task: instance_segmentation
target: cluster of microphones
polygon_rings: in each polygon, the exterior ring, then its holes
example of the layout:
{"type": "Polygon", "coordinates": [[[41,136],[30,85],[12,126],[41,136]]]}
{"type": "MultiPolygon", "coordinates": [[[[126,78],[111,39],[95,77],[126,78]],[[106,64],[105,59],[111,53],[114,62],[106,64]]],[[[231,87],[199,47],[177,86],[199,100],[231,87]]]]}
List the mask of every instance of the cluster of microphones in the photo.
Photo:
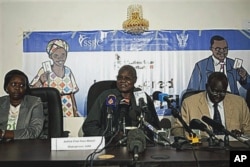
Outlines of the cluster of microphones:
{"type": "MultiPolygon", "coordinates": [[[[119,130],[123,132],[123,136],[120,140],[116,142],[116,145],[126,145],[129,152],[132,152],[133,154],[134,159],[137,160],[139,156],[139,153],[143,152],[146,148],[146,140],[147,136],[145,134],[143,130],[143,128],[137,127],[133,129],[127,129],[126,125],[125,116],[129,111],[130,101],[127,99],[123,99],[118,102],[115,95],[111,94],[109,95],[108,95],[106,99],[107,117],[107,126],[105,132],[106,133],[111,134],[115,134],[115,132],[119,130]],[[116,106],[119,110],[120,115],[118,128],[113,126],[112,122],[113,116],[113,112],[115,108],[116,106]]],[[[138,91],[134,93],[134,95],[136,100],[136,104],[141,110],[141,114],[139,118],[138,116],[138,119],[144,127],[146,127],[154,133],[157,139],[157,143],[165,145],[169,145],[171,143],[170,141],[163,132],[165,132],[163,130],[159,130],[157,129],[144,119],[143,114],[148,111],[147,102],[147,97],[144,91],[138,91]]],[[[160,121],[160,125],[162,129],[170,129],[171,127],[171,123],[169,119],[165,118],[164,118],[160,121]]]]}
{"type": "MultiPolygon", "coordinates": [[[[172,100],[168,98],[168,95],[159,91],[153,93],[153,100],[165,101],[168,105],[168,107],[171,111],[173,117],[179,120],[182,125],[184,129],[189,135],[186,141],[180,144],[177,140],[171,141],[167,131],[171,129],[171,121],[167,118],[161,119],[160,124],[161,130],[158,130],[143,118],[143,112],[146,112],[148,110],[147,105],[147,97],[144,91],[138,91],[134,93],[135,97],[137,106],[141,107],[141,116],[138,118],[142,125],[146,127],[155,134],[155,142],[159,144],[167,146],[171,146],[177,149],[181,148],[183,143],[187,143],[192,144],[200,143],[198,136],[194,133],[193,129],[197,129],[204,132],[208,134],[209,138],[208,142],[210,146],[221,145],[222,142],[224,146],[228,146],[229,141],[228,138],[224,138],[224,140],[218,139],[214,133],[206,126],[208,125],[215,129],[224,133],[226,137],[230,136],[245,144],[250,147],[249,141],[243,140],[239,137],[229,131],[221,124],[206,116],[202,116],[201,120],[197,119],[193,119],[188,125],[183,119],[180,113],[172,104],[172,100]]],[[[125,143],[129,152],[132,152],[135,160],[138,160],[139,156],[139,153],[143,152],[146,148],[146,136],[143,130],[139,127],[132,130],[126,131],[126,127],[125,116],[129,109],[130,103],[128,99],[123,99],[118,103],[115,95],[112,94],[107,97],[106,101],[107,111],[107,129],[113,133],[115,129],[112,124],[112,115],[114,107],[118,104],[120,115],[119,126],[118,130],[122,130],[124,135],[122,139],[117,142],[117,145],[121,145],[125,143]]]]}
{"type": "Polygon", "coordinates": [[[172,111],[171,112],[173,117],[177,118],[182,125],[185,131],[189,134],[189,139],[193,145],[200,142],[197,136],[192,129],[196,129],[204,132],[208,134],[209,138],[208,137],[209,146],[229,146],[229,139],[228,137],[230,136],[234,138],[244,144],[250,147],[250,143],[249,140],[244,140],[240,137],[236,135],[236,134],[229,131],[221,124],[206,116],[202,116],[201,120],[197,119],[192,119],[189,124],[189,125],[183,120],[179,111],[172,105],[172,101],[169,99],[167,94],[158,91],[153,93],[153,100],[158,100],[162,102],[163,101],[167,102],[168,106],[172,111]],[[220,132],[224,133],[225,137],[224,136],[224,141],[220,139],[218,139],[216,135],[213,132],[213,131],[208,128],[207,125],[208,125],[220,132]]]}

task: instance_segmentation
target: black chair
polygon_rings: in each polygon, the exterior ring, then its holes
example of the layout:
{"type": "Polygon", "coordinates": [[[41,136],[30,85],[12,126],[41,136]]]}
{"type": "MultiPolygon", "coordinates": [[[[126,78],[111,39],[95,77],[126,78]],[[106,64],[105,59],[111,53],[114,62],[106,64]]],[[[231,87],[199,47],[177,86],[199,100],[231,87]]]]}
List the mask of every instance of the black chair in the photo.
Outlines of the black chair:
{"type": "Polygon", "coordinates": [[[36,96],[40,97],[43,103],[43,107],[45,116],[45,120],[42,134],[40,136],[41,139],[47,139],[61,137],[68,137],[69,131],[64,131],[63,122],[63,113],[62,108],[61,97],[59,92],[56,88],[50,87],[43,87],[41,88],[31,88],[30,93],[30,95],[36,96]]]}
{"type": "Polygon", "coordinates": [[[246,95],[246,101],[249,108],[250,110],[250,89],[248,89],[246,95]]]}
{"type": "Polygon", "coordinates": [[[116,81],[114,80],[102,80],[104,81],[99,81],[95,83],[92,85],[91,86],[88,91],[87,98],[87,114],[94,103],[96,98],[105,90],[109,89],[113,89],[116,88],[116,81]]]}
{"type": "Polygon", "coordinates": [[[181,100],[181,106],[183,101],[183,100],[188,97],[201,92],[206,91],[204,90],[188,90],[184,93],[183,94],[181,100]]]}

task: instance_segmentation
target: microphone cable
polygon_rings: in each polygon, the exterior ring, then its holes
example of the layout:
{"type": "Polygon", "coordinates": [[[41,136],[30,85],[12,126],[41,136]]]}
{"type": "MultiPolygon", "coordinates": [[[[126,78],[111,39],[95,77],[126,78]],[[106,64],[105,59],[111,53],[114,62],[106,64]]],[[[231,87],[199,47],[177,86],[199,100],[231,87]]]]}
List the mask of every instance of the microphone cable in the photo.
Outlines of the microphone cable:
{"type": "Polygon", "coordinates": [[[200,166],[196,153],[195,150],[193,146],[191,146],[192,151],[196,164],[197,167],[201,167],[200,166]]]}
{"type": "Polygon", "coordinates": [[[118,134],[120,130],[120,124],[118,124],[118,130],[116,132],[109,140],[105,145],[103,148],[98,151],[99,146],[100,147],[103,140],[105,136],[105,133],[107,132],[108,128],[108,125],[102,135],[102,139],[100,143],[94,151],[90,154],[88,156],[86,159],[85,167],[86,167],[88,163],[86,162],[90,161],[90,167],[93,167],[93,164],[95,155],[101,152],[109,146],[112,141],[118,134]]]}
{"type": "Polygon", "coordinates": [[[95,156],[98,149],[101,145],[101,142],[102,144],[104,137],[105,139],[105,133],[107,132],[108,126],[107,126],[103,133],[101,137],[102,137],[101,140],[101,141],[94,151],[87,156],[85,165],[83,166],[87,167],[88,165],[88,161],[90,161],[90,166],[92,167],[93,163],[92,160],[93,162],[94,156],[95,156]]]}
{"type": "Polygon", "coordinates": [[[95,154],[96,156],[97,151],[101,144],[103,140],[104,136],[103,135],[100,143],[94,151],[87,156],[85,165],[83,166],[87,167],[88,165],[88,161],[90,161],[90,166],[92,167],[93,165],[93,161],[95,154]]]}
{"type": "MultiPolygon", "coordinates": [[[[96,153],[98,149],[101,145],[101,142],[102,144],[104,137],[105,139],[105,135],[108,130],[109,126],[106,126],[106,128],[103,133],[102,136],[101,141],[94,151],[87,156],[86,160],[85,167],[87,167],[88,162],[89,160],[92,167],[92,162],[96,153]]],[[[111,119],[107,119],[108,121],[111,119]]],[[[109,122],[106,123],[109,124],[109,122]]]]}

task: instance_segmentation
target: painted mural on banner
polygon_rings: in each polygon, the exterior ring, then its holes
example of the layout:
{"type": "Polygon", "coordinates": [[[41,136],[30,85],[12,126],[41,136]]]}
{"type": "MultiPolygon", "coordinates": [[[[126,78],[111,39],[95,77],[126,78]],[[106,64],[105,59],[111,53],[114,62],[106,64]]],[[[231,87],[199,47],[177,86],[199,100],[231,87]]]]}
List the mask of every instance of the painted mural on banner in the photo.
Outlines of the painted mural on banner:
{"type": "MultiPolygon", "coordinates": [[[[158,91],[162,92],[172,99],[173,105],[178,109],[182,95],[187,89],[204,89],[207,76],[214,70],[218,71],[221,65],[223,65],[223,70],[229,78],[229,91],[244,97],[247,89],[250,89],[250,32],[243,30],[173,30],[148,31],[140,35],[134,35],[128,34],[123,31],[103,30],[98,31],[86,31],[24,32],[23,37],[23,70],[27,73],[32,87],[56,87],[61,93],[63,107],[64,117],[82,117],[86,116],[86,102],[88,90],[93,83],[103,80],[115,80],[119,68],[126,64],[130,64],[136,68],[138,76],[136,86],[151,95],[158,91]],[[211,55],[215,55],[218,59],[214,59],[211,55]]],[[[170,115],[166,102],[155,100],[155,104],[158,115],[170,115]]]]}

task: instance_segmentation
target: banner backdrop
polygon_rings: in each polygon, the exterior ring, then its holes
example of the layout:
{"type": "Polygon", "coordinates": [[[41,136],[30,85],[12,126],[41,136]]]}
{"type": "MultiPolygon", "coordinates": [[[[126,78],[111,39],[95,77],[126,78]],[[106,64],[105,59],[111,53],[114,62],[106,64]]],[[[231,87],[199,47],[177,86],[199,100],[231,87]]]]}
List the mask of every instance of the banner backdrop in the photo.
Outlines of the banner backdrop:
{"type": "MultiPolygon", "coordinates": [[[[187,88],[188,83],[195,64],[200,60],[209,57],[212,53],[210,50],[210,40],[212,36],[219,35],[225,38],[228,44],[228,57],[233,59],[238,58],[243,60],[243,66],[249,73],[250,69],[250,32],[242,30],[170,30],[150,31],[146,32],[141,35],[132,35],[128,34],[123,31],[108,31],[100,30],[98,31],[80,31],[38,32],[24,32],[23,37],[23,68],[28,76],[30,81],[33,81],[39,70],[46,68],[43,62],[55,63],[49,56],[46,50],[49,42],[54,39],[61,39],[66,41],[69,46],[67,57],[64,66],[68,67],[70,76],[73,77],[73,85],[79,88],[74,94],[76,102],[78,114],[81,116],[86,116],[86,99],[88,90],[93,83],[103,80],[115,80],[119,68],[126,64],[130,64],[136,68],[138,76],[136,86],[151,95],[156,91],[160,91],[169,95],[173,95],[173,99],[178,100],[175,104],[177,108],[179,105],[178,99],[181,99],[182,94],[187,88]]],[[[166,104],[163,109],[159,109],[160,102],[154,101],[159,115],[169,115],[166,104]]],[[[245,97],[245,89],[238,85],[241,96],[245,97]]]]}

